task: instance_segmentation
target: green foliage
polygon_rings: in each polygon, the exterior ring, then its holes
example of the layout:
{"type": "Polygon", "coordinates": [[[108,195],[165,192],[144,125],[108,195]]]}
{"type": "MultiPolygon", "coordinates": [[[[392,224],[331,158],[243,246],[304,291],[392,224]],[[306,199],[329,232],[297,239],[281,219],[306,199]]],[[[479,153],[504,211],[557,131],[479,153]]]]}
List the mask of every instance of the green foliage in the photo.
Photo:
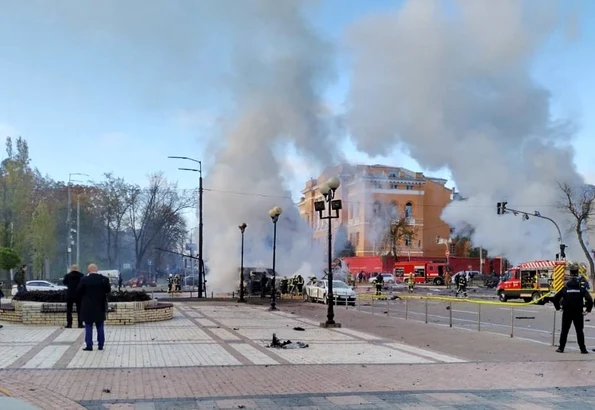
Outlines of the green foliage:
{"type": "MultiPolygon", "coordinates": [[[[50,303],[66,303],[66,290],[61,290],[59,291],[30,291],[21,293],[14,296],[12,300],[21,301],[26,301],[50,303]]],[[[132,291],[130,292],[114,292],[108,295],[108,302],[139,302],[151,300],[151,296],[143,291],[132,291]]]]}
{"type": "Polygon", "coordinates": [[[46,200],[42,200],[37,206],[34,211],[31,223],[31,241],[33,248],[33,272],[41,272],[43,269],[45,259],[52,257],[55,249],[55,234],[56,228],[55,219],[50,212],[49,208],[46,203],[46,200]]]}
{"type": "Polygon", "coordinates": [[[14,269],[20,264],[21,260],[19,256],[14,250],[10,248],[0,247],[0,268],[7,270],[14,269]]]}

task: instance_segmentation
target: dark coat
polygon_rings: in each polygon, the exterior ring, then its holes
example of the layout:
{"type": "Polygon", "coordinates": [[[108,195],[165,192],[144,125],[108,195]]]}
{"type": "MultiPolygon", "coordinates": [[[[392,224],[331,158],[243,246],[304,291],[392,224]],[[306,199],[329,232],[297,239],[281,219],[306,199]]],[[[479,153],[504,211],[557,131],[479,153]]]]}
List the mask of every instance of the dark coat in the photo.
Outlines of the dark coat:
{"type": "Polygon", "coordinates": [[[86,323],[96,323],[106,321],[107,303],[107,296],[111,291],[111,287],[109,279],[99,274],[89,274],[81,279],[78,287],[77,292],[82,302],[80,318],[86,323]]]}
{"type": "Polygon", "coordinates": [[[583,313],[583,308],[586,306],[586,311],[590,313],[593,308],[593,300],[590,294],[585,288],[581,288],[578,278],[574,278],[569,281],[566,284],[554,297],[553,302],[556,309],[557,310],[563,309],[564,314],[578,315],[583,313]],[[560,306],[560,302],[562,302],[562,306],[560,306]]]}
{"type": "Polygon", "coordinates": [[[67,288],[67,299],[77,299],[78,297],[77,291],[79,284],[81,280],[84,276],[81,272],[77,271],[72,271],[64,276],[63,283],[67,288]]]}

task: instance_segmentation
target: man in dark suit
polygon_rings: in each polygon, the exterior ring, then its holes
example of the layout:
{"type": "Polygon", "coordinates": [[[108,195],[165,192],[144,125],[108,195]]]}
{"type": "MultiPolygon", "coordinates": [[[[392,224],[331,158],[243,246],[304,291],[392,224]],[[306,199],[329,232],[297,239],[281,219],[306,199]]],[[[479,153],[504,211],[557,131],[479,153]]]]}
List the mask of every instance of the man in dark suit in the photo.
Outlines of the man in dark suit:
{"type": "Polygon", "coordinates": [[[88,266],[88,275],[82,278],[79,284],[77,291],[82,303],[81,310],[81,318],[85,324],[85,339],[86,347],[82,350],[87,351],[93,351],[93,324],[97,329],[97,336],[98,350],[103,350],[105,341],[104,328],[104,323],[106,319],[107,305],[107,296],[111,290],[111,285],[108,278],[98,274],[98,267],[95,263],[88,266]]]}
{"type": "Polygon", "coordinates": [[[78,328],[83,328],[83,322],[81,318],[81,300],[77,293],[77,290],[80,282],[84,275],[80,272],[80,268],[76,265],[73,265],[69,273],[64,276],[63,283],[67,288],[67,323],[66,328],[72,328],[72,324],[73,320],[72,316],[73,310],[73,306],[76,305],[78,324],[78,328]]]}

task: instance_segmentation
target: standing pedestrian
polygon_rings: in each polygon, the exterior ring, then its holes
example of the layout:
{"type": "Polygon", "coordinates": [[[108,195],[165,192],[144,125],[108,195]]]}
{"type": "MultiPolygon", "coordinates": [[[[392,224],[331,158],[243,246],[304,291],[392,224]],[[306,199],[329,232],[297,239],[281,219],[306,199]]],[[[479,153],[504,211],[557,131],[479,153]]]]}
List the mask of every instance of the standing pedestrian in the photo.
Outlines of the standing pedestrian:
{"type": "Polygon", "coordinates": [[[63,283],[67,288],[67,321],[66,328],[72,328],[73,318],[72,319],[73,307],[76,306],[78,328],[83,328],[83,322],[81,318],[81,300],[77,292],[81,279],[85,276],[80,271],[79,265],[72,265],[70,272],[65,275],[63,279],[63,283]]]}
{"type": "Polygon", "coordinates": [[[17,286],[17,293],[19,294],[27,291],[26,286],[26,274],[27,266],[26,264],[21,266],[14,276],[14,280],[17,286]]]}
{"type": "Polygon", "coordinates": [[[111,286],[108,278],[98,274],[98,266],[95,264],[90,264],[87,269],[88,275],[80,280],[78,291],[82,303],[81,310],[81,317],[85,325],[85,341],[86,345],[84,351],[93,351],[93,324],[97,329],[97,341],[99,350],[103,350],[105,341],[104,328],[104,323],[106,319],[107,305],[107,296],[111,291],[111,286]]]}
{"type": "Polygon", "coordinates": [[[554,297],[553,302],[556,310],[561,310],[560,301],[562,298],[562,323],[559,343],[557,353],[563,353],[566,345],[568,333],[572,323],[574,325],[577,336],[577,342],[582,354],[589,354],[585,344],[584,327],[584,316],[592,311],[593,307],[593,300],[590,294],[579,282],[579,271],[577,266],[571,266],[570,271],[571,278],[566,284],[554,297]],[[582,311],[584,306],[586,306],[586,311],[582,311]]]}

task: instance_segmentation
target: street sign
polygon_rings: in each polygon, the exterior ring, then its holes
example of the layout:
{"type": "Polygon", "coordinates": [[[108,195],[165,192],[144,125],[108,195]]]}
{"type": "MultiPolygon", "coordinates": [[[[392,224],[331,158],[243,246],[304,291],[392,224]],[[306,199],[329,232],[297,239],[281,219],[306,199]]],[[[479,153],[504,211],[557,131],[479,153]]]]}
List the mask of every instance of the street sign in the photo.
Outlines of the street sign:
{"type": "Polygon", "coordinates": [[[152,265],[152,261],[150,258],[147,262],[150,267],[152,265]]]}
{"type": "Polygon", "coordinates": [[[127,263],[124,263],[123,265],[123,269],[131,269],[131,264],[127,263]]]}

